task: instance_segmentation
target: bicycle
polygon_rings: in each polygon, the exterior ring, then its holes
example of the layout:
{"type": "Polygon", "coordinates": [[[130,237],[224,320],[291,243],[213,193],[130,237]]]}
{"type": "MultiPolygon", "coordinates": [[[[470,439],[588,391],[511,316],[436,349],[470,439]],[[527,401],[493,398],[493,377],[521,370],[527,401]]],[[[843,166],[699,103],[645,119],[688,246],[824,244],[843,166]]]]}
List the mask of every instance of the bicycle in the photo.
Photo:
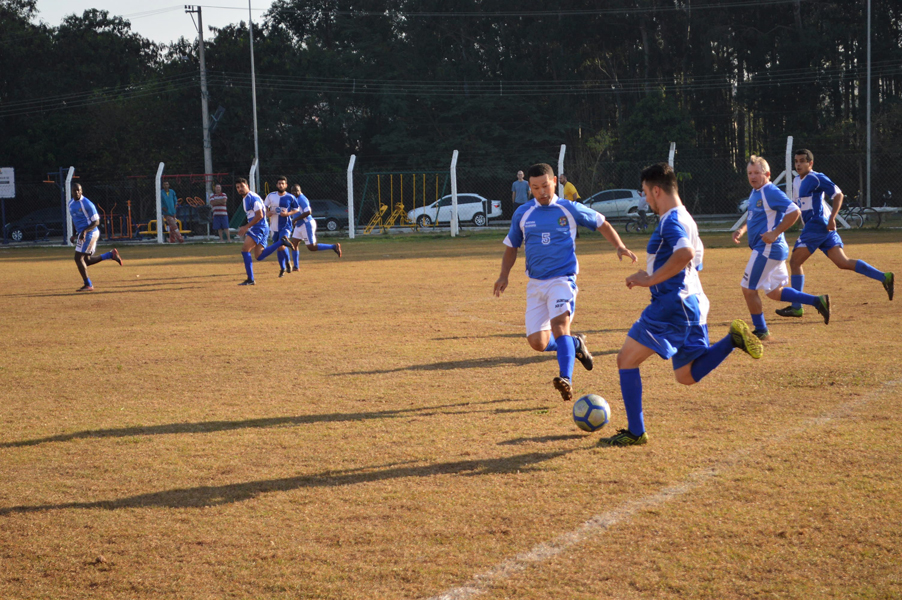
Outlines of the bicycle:
{"type": "Polygon", "coordinates": [[[645,211],[639,211],[636,213],[631,213],[625,227],[626,233],[637,233],[648,230],[649,228],[654,229],[657,227],[658,221],[658,216],[651,212],[651,218],[648,217],[648,213],[645,211]]]}

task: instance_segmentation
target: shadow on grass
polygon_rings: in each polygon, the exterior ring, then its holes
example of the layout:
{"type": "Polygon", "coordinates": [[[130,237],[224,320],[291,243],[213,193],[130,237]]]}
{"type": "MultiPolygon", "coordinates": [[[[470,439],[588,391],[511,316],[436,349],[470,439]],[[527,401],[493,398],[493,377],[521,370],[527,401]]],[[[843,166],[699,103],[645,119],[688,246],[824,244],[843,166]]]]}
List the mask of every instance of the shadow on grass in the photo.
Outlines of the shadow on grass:
{"type": "Polygon", "coordinates": [[[89,430],[28,440],[0,443],[0,448],[24,447],[56,442],[66,442],[78,439],[107,438],[116,438],[157,435],[206,433],[254,428],[265,428],[322,423],[399,418],[410,416],[424,417],[440,415],[469,414],[483,412],[494,414],[504,414],[535,411],[535,407],[519,408],[474,408],[480,406],[512,402],[511,398],[481,402],[468,402],[416,408],[368,412],[340,413],[265,418],[234,421],[212,421],[192,423],[179,423],[150,426],[139,426],[113,429],[89,430]],[[446,410],[467,407],[467,410],[446,410]]]}
{"type": "Polygon", "coordinates": [[[86,294],[76,292],[73,285],[73,290],[69,292],[37,293],[7,294],[2,297],[19,298],[67,297],[79,296],[80,297],[87,297],[100,295],[127,294],[168,291],[176,291],[196,289],[202,289],[202,286],[166,287],[166,284],[158,285],[154,284],[146,289],[119,289],[124,286],[118,286],[112,285],[108,288],[95,289],[94,291],[86,294]]]}
{"type": "Polygon", "coordinates": [[[404,466],[410,463],[404,463],[339,471],[327,471],[317,474],[215,486],[202,486],[135,495],[120,499],[91,502],[80,502],[0,508],[0,516],[21,513],[30,513],[54,510],[83,509],[97,509],[114,510],[132,508],[161,507],[166,508],[199,508],[229,504],[249,500],[266,493],[285,492],[306,488],[336,487],[407,478],[421,478],[445,475],[478,476],[513,473],[536,469],[539,464],[579,450],[575,448],[556,452],[530,453],[500,458],[465,460],[417,466],[404,466]]]}
{"type": "Polygon", "coordinates": [[[586,435],[576,434],[569,434],[565,435],[542,436],[527,438],[517,438],[510,440],[499,442],[498,445],[518,445],[528,443],[542,443],[577,440],[587,437],[586,435]]]}

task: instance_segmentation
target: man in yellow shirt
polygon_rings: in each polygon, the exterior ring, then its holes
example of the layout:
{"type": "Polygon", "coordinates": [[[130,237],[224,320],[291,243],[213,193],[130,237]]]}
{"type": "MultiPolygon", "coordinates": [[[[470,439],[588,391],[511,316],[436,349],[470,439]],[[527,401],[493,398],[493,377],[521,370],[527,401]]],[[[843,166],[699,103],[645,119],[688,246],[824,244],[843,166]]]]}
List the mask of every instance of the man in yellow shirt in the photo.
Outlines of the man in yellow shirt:
{"type": "Polygon", "coordinates": [[[573,184],[567,180],[567,176],[562,174],[560,177],[560,181],[564,188],[564,199],[574,202],[581,202],[581,199],[577,190],[573,184]]]}

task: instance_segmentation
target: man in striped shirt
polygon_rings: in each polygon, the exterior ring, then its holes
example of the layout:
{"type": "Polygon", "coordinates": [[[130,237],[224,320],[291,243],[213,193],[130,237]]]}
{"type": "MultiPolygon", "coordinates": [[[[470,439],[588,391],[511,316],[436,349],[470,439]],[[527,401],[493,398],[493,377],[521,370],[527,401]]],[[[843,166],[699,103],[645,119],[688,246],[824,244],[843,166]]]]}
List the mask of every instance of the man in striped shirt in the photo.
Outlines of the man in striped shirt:
{"type": "Polygon", "coordinates": [[[219,232],[221,242],[230,242],[230,233],[227,204],[228,199],[227,195],[222,192],[222,188],[220,184],[214,185],[214,193],[210,194],[209,203],[211,207],[213,216],[212,229],[219,232]]]}

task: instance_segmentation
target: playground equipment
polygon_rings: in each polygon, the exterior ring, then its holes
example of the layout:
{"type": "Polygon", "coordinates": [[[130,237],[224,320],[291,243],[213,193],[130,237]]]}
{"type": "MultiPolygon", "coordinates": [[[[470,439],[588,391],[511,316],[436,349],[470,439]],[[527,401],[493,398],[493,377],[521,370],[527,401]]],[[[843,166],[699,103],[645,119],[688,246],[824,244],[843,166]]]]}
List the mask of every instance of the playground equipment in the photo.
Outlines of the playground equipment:
{"type": "Polygon", "coordinates": [[[131,200],[127,200],[127,214],[116,214],[115,210],[119,203],[115,203],[108,214],[103,208],[98,205],[98,209],[101,213],[107,240],[135,239],[139,237],[139,230],[141,225],[132,222],[131,200]]]}
{"type": "Polygon", "coordinates": [[[357,218],[365,217],[367,210],[372,212],[364,231],[366,235],[378,227],[381,233],[397,226],[418,229],[418,225],[407,218],[408,212],[420,206],[424,207],[438,200],[444,195],[448,182],[448,172],[397,172],[367,173],[363,196],[363,202],[357,218]],[[387,178],[387,191],[383,193],[383,178],[387,178]],[[405,191],[408,199],[405,203],[405,191]],[[389,212],[389,206],[394,208],[389,212]]]}
{"type": "MultiPolygon", "coordinates": [[[[138,235],[157,236],[157,220],[148,221],[146,230],[140,230],[140,224],[138,227],[138,231],[136,231],[136,236],[138,235]]],[[[177,224],[180,234],[190,234],[193,232],[190,230],[184,229],[180,220],[176,219],[177,224]]]]}

